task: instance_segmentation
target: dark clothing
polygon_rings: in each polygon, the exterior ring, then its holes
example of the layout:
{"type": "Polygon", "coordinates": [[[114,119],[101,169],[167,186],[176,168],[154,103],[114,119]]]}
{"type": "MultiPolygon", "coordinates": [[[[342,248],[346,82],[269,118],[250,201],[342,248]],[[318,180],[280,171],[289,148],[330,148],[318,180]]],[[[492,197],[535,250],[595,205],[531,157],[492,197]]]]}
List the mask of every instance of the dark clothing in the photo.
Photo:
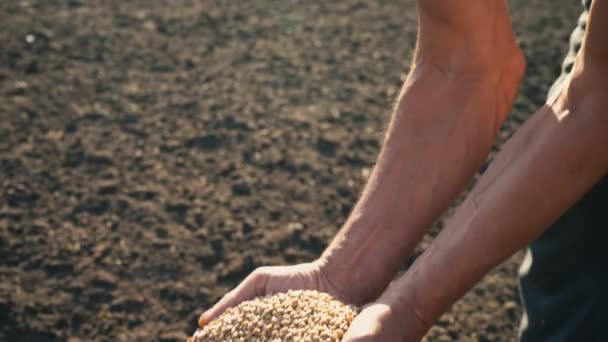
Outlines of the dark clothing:
{"type": "MultiPolygon", "coordinates": [[[[565,341],[608,341],[608,243],[608,177],[605,177],[541,236],[530,245],[520,271],[520,291],[525,309],[525,315],[522,321],[520,336],[521,342],[542,341],[560,342],[565,341]]],[[[589,8],[591,1],[583,1],[586,9],[570,39],[570,51],[563,64],[562,74],[551,89],[549,96],[560,89],[560,85],[571,70],[582,42],[589,8]]]]}
{"type": "Polygon", "coordinates": [[[527,327],[522,329],[521,342],[538,341],[608,341],[608,266],[608,250],[606,246],[608,239],[608,176],[599,183],[539,238],[531,244],[521,269],[520,288],[527,315],[527,327]]]}

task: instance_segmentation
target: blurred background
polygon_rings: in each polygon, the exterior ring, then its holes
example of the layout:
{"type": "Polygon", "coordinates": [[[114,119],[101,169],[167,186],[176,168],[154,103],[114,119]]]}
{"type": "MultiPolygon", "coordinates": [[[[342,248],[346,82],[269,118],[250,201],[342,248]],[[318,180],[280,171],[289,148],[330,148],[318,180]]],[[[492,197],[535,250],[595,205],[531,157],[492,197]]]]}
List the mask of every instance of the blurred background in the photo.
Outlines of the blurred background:
{"type": "MultiPolygon", "coordinates": [[[[195,330],[198,315],[257,266],[306,262],[317,257],[348,215],[375,161],[391,106],[407,73],[416,37],[415,0],[345,0],[339,1],[233,0],[1,0],[0,13],[0,341],[182,341],[195,330]]],[[[497,147],[541,104],[552,81],[557,75],[581,7],[579,0],[511,0],[514,28],[529,62],[517,103],[499,135],[497,147]]],[[[515,280],[519,254],[490,274],[434,326],[427,337],[429,341],[513,341],[521,312],[515,280]]],[[[440,219],[405,266],[426,247],[443,223],[440,219]]]]}

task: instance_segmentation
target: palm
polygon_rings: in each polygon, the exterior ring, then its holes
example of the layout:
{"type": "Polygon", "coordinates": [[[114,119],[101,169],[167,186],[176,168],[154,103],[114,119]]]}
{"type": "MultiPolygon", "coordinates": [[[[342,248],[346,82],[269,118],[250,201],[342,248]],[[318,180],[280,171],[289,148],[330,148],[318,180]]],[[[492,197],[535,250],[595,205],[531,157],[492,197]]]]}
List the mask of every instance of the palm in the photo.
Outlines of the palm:
{"type": "Polygon", "coordinates": [[[341,300],[346,300],[345,291],[336,288],[325,278],[317,265],[313,263],[307,263],[292,266],[264,267],[259,268],[250,275],[236,288],[224,296],[213,308],[206,312],[201,317],[200,324],[203,325],[215,319],[225,310],[247,300],[268,294],[280,292],[285,292],[289,290],[316,290],[322,292],[328,293],[341,300]]]}

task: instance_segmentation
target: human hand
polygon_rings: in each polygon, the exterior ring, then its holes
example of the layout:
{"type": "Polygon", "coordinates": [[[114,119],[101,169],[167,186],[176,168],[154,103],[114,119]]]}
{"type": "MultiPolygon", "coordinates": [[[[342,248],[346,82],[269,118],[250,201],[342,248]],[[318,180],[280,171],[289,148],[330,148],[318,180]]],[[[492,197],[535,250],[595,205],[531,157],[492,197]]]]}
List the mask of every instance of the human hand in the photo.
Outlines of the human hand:
{"type": "Polygon", "coordinates": [[[228,293],[216,304],[210,309],[201,315],[199,322],[199,326],[203,326],[215,319],[228,308],[235,306],[244,301],[268,294],[279,292],[285,292],[289,290],[315,290],[330,294],[336,298],[349,303],[351,300],[345,288],[336,288],[333,284],[335,282],[326,275],[320,262],[314,262],[290,266],[260,267],[253,272],[239,285],[234,289],[228,293]]]}
{"type": "Polygon", "coordinates": [[[403,341],[402,335],[395,315],[390,306],[384,304],[374,303],[369,305],[361,311],[353,321],[350,327],[341,342],[379,342],[383,341],[390,342],[398,342],[403,341]]]}
{"type": "Polygon", "coordinates": [[[391,287],[386,291],[384,295],[375,302],[368,305],[357,315],[341,342],[403,342],[420,341],[424,336],[430,327],[430,325],[423,321],[415,312],[413,307],[403,302],[396,291],[395,287],[391,287]]]}

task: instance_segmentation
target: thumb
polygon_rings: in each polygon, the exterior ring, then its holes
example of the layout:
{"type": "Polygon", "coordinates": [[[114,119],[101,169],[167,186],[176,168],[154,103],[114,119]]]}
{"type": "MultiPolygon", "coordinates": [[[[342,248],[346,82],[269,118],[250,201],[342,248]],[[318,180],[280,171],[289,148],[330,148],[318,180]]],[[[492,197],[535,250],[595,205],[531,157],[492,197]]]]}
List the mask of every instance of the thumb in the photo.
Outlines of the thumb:
{"type": "Polygon", "coordinates": [[[343,342],[374,342],[385,341],[380,338],[382,328],[378,319],[381,314],[382,308],[377,308],[378,304],[372,303],[364,308],[354,319],[348,329],[342,341],[343,342]]]}
{"type": "Polygon", "coordinates": [[[223,296],[221,300],[216,303],[213,307],[205,312],[200,316],[198,324],[201,328],[221,315],[224,311],[241,303],[242,302],[264,294],[266,279],[269,276],[257,270],[252,273],[234,289],[223,296]]]}

